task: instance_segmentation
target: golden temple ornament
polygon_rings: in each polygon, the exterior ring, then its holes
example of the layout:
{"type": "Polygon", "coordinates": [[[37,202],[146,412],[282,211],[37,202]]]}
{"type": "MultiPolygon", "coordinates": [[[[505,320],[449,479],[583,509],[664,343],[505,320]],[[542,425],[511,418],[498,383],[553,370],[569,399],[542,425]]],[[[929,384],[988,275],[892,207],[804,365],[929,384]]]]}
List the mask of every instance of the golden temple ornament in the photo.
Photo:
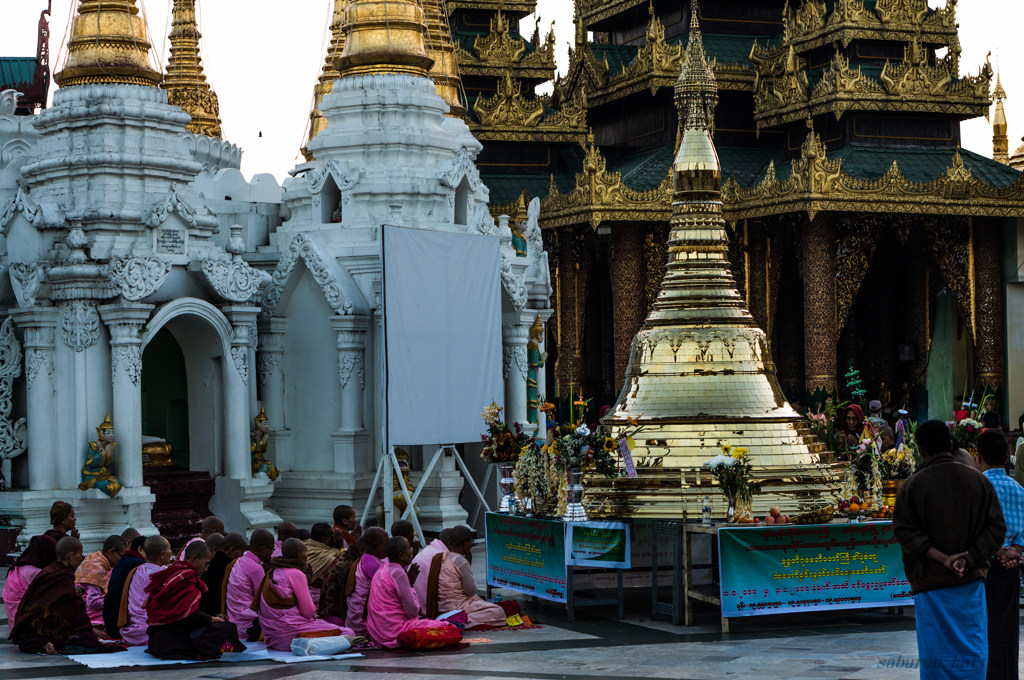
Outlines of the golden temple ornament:
{"type": "Polygon", "coordinates": [[[219,115],[219,100],[207,81],[203,68],[199,47],[200,34],[196,18],[196,0],[174,0],[170,36],[170,54],[162,88],[168,91],[168,103],[180,107],[193,118],[186,128],[187,132],[222,139],[222,125],[219,115]]]}
{"type": "MultiPolygon", "coordinates": [[[[591,516],[682,518],[700,516],[703,497],[713,491],[713,476],[704,463],[715,456],[725,444],[747,447],[754,466],[753,475],[763,482],[763,492],[755,498],[755,516],[773,505],[794,513],[803,507],[828,504],[825,496],[834,480],[823,445],[812,435],[804,420],[789,406],[779,388],[765,333],[758,327],[736,289],[727,257],[728,241],[720,194],[721,166],[710,134],[718,88],[704,52],[694,1],[690,21],[690,40],[675,95],[684,126],[673,168],[674,199],[669,242],[669,261],[657,300],[641,331],[634,338],[624,385],[612,413],[602,420],[614,438],[636,431],[634,455],[638,478],[610,480],[591,478],[587,499],[591,516]]],[[[725,498],[715,503],[716,515],[725,517],[725,498]]]]}
{"type": "MultiPolygon", "coordinates": [[[[325,96],[332,93],[334,81],[341,76],[335,66],[335,60],[342,55],[345,42],[342,32],[342,21],[345,7],[347,0],[334,0],[334,9],[330,26],[331,38],[322,72],[317,84],[314,89],[314,102],[310,115],[309,135],[307,143],[317,137],[329,125],[326,117],[320,112],[320,106],[325,96]]],[[[301,152],[307,162],[314,160],[313,154],[308,150],[308,146],[302,146],[301,152]]]]}
{"type": "Polygon", "coordinates": [[[156,87],[162,82],[162,75],[150,65],[149,54],[151,46],[147,39],[146,25],[134,0],[80,0],[77,12],[72,21],[66,66],[53,77],[59,87],[87,84],[130,84],[156,87]]]}
{"type": "Polygon", "coordinates": [[[437,94],[443,98],[450,108],[448,116],[461,119],[467,110],[451,32],[444,6],[444,0],[424,0],[426,7],[426,44],[429,56],[434,60],[428,74],[434,80],[437,94]]]}
{"type": "Polygon", "coordinates": [[[402,74],[426,77],[434,62],[427,51],[425,38],[426,30],[426,20],[420,4],[415,0],[349,0],[342,17],[342,38],[345,44],[343,52],[335,61],[335,67],[342,77],[382,74],[402,74]]]}

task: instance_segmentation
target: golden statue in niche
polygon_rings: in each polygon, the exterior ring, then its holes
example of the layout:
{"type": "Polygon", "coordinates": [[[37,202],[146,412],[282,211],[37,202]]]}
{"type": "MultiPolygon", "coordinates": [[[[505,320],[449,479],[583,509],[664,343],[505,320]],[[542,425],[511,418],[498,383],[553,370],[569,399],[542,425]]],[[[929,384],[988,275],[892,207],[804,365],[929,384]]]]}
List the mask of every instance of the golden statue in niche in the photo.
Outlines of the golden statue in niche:
{"type": "Polygon", "coordinates": [[[114,460],[114,450],[115,446],[113,425],[108,414],[100,426],[96,427],[97,441],[89,443],[86,465],[81,470],[83,480],[79,485],[80,489],[85,490],[96,488],[111,497],[116,497],[122,487],[121,483],[114,475],[112,471],[114,460]]]}
{"type": "Polygon", "coordinates": [[[280,474],[275,465],[266,459],[269,435],[269,421],[262,406],[260,413],[254,417],[254,427],[251,433],[251,457],[252,471],[254,475],[260,472],[265,472],[271,481],[276,481],[280,474]]]}

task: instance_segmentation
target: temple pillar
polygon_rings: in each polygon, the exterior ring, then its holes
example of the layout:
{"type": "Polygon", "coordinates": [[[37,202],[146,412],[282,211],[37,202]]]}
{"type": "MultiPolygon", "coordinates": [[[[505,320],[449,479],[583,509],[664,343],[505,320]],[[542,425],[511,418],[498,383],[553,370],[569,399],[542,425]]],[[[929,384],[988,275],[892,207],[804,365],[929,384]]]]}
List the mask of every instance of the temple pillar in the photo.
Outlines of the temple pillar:
{"type": "MultiPolygon", "coordinates": [[[[537,369],[538,402],[536,411],[538,427],[536,438],[541,441],[546,441],[547,437],[546,419],[548,415],[540,410],[543,406],[546,396],[544,392],[547,378],[547,360],[542,360],[541,364],[537,369]]],[[[547,351],[548,335],[547,325],[554,311],[550,309],[538,311],[538,317],[544,326],[544,330],[538,341],[538,348],[542,359],[547,351]]]]}
{"type": "Polygon", "coordinates": [[[528,422],[527,407],[527,382],[528,368],[527,347],[530,323],[502,324],[503,367],[505,406],[505,421],[510,426],[517,422],[525,426],[528,422]]]}
{"type": "Polygon", "coordinates": [[[283,369],[284,341],[287,328],[287,319],[275,317],[258,320],[257,371],[262,389],[262,405],[268,419],[269,429],[268,452],[279,470],[291,470],[290,450],[288,445],[290,432],[285,428],[284,409],[284,392],[283,369]]]}
{"type": "Polygon", "coordinates": [[[769,334],[767,247],[765,225],[762,220],[745,220],[742,229],[746,241],[748,265],[746,271],[747,286],[746,291],[746,301],[748,309],[760,328],[769,334]]]}
{"type": "Polygon", "coordinates": [[[570,390],[577,392],[581,382],[581,360],[579,354],[578,328],[577,291],[578,270],[576,254],[574,252],[575,227],[570,226],[559,229],[559,256],[557,288],[559,311],[558,357],[556,365],[558,388],[561,397],[568,398],[570,390]]]}
{"type": "Polygon", "coordinates": [[[809,406],[823,401],[837,392],[837,369],[836,346],[838,338],[836,311],[836,269],[835,258],[836,242],[835,225],[830,215],[821,213],[816,220],[803,223],[802,246],[803,291],[804,301],[805,386],[809,406]]]}
{"type": "Polygon", "coordinates": [[[611,250],[609,261],[612,289],[614,336],[614,390],[618,393],[624,383],[632,342],[637,333],[643,325],[647,314],[646,293],[647,274],[644,262],[645,256],[644,230],[637,224],[624,224],[613,227],[611,250]]]}
{"type": "Polygon", "coordinates": [[[54,374],[55,329],[57,324],[58,310],[54,307],[29,307],[12,309],[8,312],[23,333],[23,346],[27,392],[27,458],[29,485],[31,491],[51,490],[57,487],[57,468],[55,455],[54,390],[54,374]]]}
{"type": "Polygon", "coordinates": [[[340,395],[339,429],[331,435],[334,442],[334,472],[355,475],[357,458],[361,458],[368,441],[368,434],[364,425],[365,363],[366,334],[370,326],[370,318],[366,316],[333,316],[331,320],[333,329],[337,332],[338,368],[340,395]]]}
{"type": "Polygon", "coordinates": [[[142,432],[142,401],[141,384],[142,362],[142,340],[138,333],[149,318],[154,306],[135,303],[116,303],[99,307],[100,316],[110,331],[111,358],[113,393],[113,409],[112,418],[117,440],[116,471],[123,486],[127,488],[143,486],[142,432]]]}
{"type": "Polygon", "coordinates": [[[1003,289],[1002,270],[1002,231],[998,220],[974,218],[973,222],[975,326],[973,361],[975,387],[980,395],[983,388],[995,393],[1004,385],[1003,289]]]}
{"type": "Polygon", "coordinates": [[[226,427],[225,439],[226,455],[224,473],[228,479],[242,480],[251,478],[250,423],[254,414],[249,413],[248,383],[250,378],[249,361],[249,350],[252,328],[260,308],[243,306],[226,306],[221,309],[232,326],[229,361],[232,365],[224,368],[224,383],[226,427]]]}

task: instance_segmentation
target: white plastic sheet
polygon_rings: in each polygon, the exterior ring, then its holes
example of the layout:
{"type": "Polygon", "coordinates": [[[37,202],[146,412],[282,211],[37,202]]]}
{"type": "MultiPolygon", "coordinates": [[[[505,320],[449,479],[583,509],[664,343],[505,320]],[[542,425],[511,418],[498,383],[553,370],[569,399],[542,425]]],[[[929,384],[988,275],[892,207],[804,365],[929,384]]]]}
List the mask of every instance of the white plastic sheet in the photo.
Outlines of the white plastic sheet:
{"type": "Polygon", "coordinates": [[[493,401],[503,402],[501,320],[500,247],[497,237],[384,226],[383,237],[385,331],[386,335],[388,440],[390,445],[451,444],[478,441],[483,425],[480,412],[493,401]]]}

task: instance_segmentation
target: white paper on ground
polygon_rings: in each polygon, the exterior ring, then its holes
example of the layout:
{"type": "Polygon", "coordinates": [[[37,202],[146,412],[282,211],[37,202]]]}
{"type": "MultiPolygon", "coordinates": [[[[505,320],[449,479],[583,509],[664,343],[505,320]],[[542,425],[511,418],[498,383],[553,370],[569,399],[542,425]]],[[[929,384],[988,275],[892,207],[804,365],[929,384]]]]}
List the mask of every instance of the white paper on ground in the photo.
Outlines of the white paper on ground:
{"type": "MultiPolygon", "coordinates": [[[[183,664],[211,663],[185,660],[165,660],[154,657],[145,652],[146,646],[129,647],[127,651],[108,654],[91,654],[68,656],[70,660],[94,669],[116,668],[134,666],[149,666],[183,664]]],[[[296,663],[362,657],[360,653],[351,653],[329,656],[312,656],[300,657],[289,651],[267,650],[265,642],[246,643],[247,651],[240,653],[228,653],[216,662],[223,663],[239,663],[271,660],[280,663],[296,663]]]]}

